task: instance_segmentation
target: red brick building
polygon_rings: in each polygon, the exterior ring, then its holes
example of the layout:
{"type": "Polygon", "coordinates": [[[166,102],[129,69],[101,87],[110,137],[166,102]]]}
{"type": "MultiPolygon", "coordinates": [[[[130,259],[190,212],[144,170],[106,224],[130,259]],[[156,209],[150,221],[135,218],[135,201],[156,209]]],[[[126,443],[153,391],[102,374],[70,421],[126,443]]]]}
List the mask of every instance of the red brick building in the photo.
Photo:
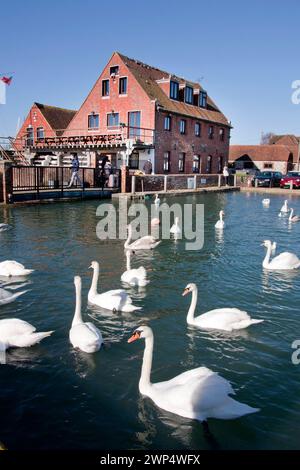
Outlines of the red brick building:
{"type": "Polygon", "coordinates": [[[230,123],[199,83],[189,81],[115,52],[102,72],[81,107],[76,113],[66,110],[70,119],[59,131],[45,118],[44,113],[39,114],[40,109],[32,109],[17,137],[24,142],[31,156],[52,155],[61,155],[60,161],[74,153],[85,160],[87,165],[94,166],[103,155],[108,155],[114,166],[119,167],[126,161],[130,169],[142,169],[146,160],[150,159],[155,173],[218,173],[228,161],[230,130],[230,123]],[[37,113],[36,124],[30,121],[33,131],[28,131],[30,115],[37,113]],[[43,126],[43,136],[41,130],[43,126]]]}
{"type": "Polygon", "coordinates": [[[237,170],[270,170],[282,172],[284,174],[292,170],[299,170],[300,142],[300,138],[293,135],[272,135],[267,144],[253,145],[231,145],[229,155],[229,163],[233,165],[237,170]]]}

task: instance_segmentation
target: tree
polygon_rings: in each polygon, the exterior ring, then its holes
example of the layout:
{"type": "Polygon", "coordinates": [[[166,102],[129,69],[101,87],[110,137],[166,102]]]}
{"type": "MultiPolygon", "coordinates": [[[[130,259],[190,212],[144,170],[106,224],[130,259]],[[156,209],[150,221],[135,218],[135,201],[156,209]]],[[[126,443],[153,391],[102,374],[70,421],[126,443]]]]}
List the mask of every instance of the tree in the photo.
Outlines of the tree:
{"type": "Polygon", "coordinates": [[[265,132],[267,133],[262,132],[261,137],[261,139],[260,144],[263,145],[267,145],[271,143],[271,140],[273,136],[274,138],[274,133],[270,132],[265,132]]]}

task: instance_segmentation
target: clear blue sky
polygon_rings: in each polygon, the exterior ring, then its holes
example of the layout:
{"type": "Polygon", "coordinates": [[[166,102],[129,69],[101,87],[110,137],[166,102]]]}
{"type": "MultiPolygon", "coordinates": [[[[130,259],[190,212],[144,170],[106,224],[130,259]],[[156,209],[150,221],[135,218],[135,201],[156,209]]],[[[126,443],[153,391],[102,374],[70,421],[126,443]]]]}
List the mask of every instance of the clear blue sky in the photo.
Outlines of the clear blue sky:
{"type": "Polygon", "coordinates": [[[14,0],[1,3],[0,73],[14,72],[14,80],[8,89],[6,105],[0,105],[0,135],[14,135],[18,118],[24,119],[33,101],[76,109],[80,106],[114,50],[190,79],[203,77],[202,84],[233,124],[232,143],[254,144],[259,142],[262,131],[300,134],[300,106],[291,103],[291,82],[300,78],[299,60],[300,50],[299,32],[300,2],[296,0],[254,0],[247,2],[232,0],[193,0],[164,2],[157,0],[146,2],[131,0],[14,0]]]}

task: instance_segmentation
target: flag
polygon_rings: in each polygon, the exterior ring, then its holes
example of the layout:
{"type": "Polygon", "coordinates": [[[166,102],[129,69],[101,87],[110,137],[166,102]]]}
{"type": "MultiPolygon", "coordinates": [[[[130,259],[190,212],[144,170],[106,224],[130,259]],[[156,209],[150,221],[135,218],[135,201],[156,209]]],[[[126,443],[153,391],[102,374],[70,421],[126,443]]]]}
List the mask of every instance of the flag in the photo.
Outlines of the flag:
{"type": "Polygon", "coordinates": [[[10,84],[12,80],[12,76],[10,77],[8,77],[4,76],[0,78],[0,80],[6,84],[6,85],[10,85],[10,84]]]}
{"type": "Polygon", "coordinates": [[[0,82],[0,104],[6,104],[6,85],[1,79],[0,82]]]}

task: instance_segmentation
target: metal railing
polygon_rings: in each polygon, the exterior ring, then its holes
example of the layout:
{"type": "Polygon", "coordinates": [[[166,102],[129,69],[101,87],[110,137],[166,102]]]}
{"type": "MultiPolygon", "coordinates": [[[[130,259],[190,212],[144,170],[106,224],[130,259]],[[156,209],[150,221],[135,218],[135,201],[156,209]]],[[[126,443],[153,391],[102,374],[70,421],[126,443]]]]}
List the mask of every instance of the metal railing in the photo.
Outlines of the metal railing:
{"type": "Polygon", "coordinates": [[[31,148],[35,149],[54,148],[58,149],[63,148],[71,149],[74,148],[90,148],[110,146],[125,146],[127,140],[131,139],[134,145],[142,145],[149,146],[154,145],[155,132],[153,129],[123,125],[119,125],[107,129],[107,133],[100,133],[98,128],[82,129],[68,129],[44,130],[42,138],[36,135],[36,129],[33,128],[33,132],[29,136],[25,133],[16,140],[17,145],[22,148],[31,148]]]}
{"type": "MultiPolygon", "coordinates": [[[[72,168],[68,167],[26,166],[12,166],[13,192],[34,192],[39,193],[40,191],[51,190],[57,190],[63,192],[67,190],[71,180],[72,174],[72,168]]],[[[120,183],[120,170],[115,170],[111,178],[106,178],[98,168],[92,168],[84,167],[79,169],[78,173],[79,181],[77,180],[72,186],[73,189],[78,189],[83,191],[90,188],[97,188],[101,189],[108,188],[112,188],[119,189],[120,183]]]]}

